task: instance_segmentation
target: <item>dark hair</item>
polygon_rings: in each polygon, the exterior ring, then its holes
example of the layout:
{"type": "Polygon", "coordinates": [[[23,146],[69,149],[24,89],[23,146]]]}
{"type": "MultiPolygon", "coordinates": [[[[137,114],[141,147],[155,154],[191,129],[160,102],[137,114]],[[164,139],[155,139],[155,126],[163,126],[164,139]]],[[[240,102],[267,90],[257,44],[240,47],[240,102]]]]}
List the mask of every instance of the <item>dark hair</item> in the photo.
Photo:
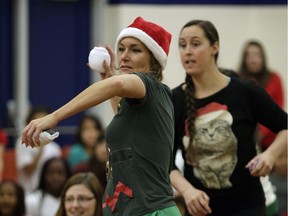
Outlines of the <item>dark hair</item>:
{"type": "Polygon", "coordinates": [[[97,144],[102,142],[105,141],[106,141],[105,132],[106,131],[102,131],[99,135],[98,139],[97,140],[97,144]]]}
{"type": "Polygon", "coordinates": [[[100,160],[95,152],[95,149],[99,147],[101,145],[105,145],[106,140],[105,135],[104,133],[101,133],[98,138],[97,141],[96,145],[93,147],[95,148],[92,155],[88,161],[84,162],[81,163],[75,166],[72,170],[73,174],[79,173],[82,172],[90,172],[94,173],[97,177],[99,181],[103,188],[106,188],[107,183],[106,174],[106,161],[102,161],[100,160]]]}
{"type": "Polygon", "coordinates": [[[65,209],[64,202],[66,193],[68,189],[72,186],[79,184],[83,184],[94,194],[96,201],[96,208],[95,212],[93,216],[101,216],[103,215],[102,210],[102,203],[103,189],[97,177],[91,172],[84,172],[82,173],[78,173],[69,178],[65,184],[62,192],[60,205],[55,216],[67,216],[65,209]]]}
{"type": "Polygon", "coordinates": [[[35,117],[34,116],[39,113],[42,113],[49,114],[50,112],[49,108],[42,106],[39,106],[31,108],[27,116],[26,120],[26,124],[29,124],[31,120],[32,121],[35,117]]]}
{"type": "Polygon", "coordinates": [[[265,87],[269,78],[270,74],[268,69],[267,66],[266,56],[263,45],[259,42],[255,40],[250,40],[252,41],[248,41],[244,47],[243,50],[240,66],[239,71],[239,73],[243,78],[256,81],[260,86],[265,87]],[[246,60],[247,55],[247,51],[250,46],[255,46],[258,48],[259,48],[261,56],[263,63],[262,67],[257,74],[255,74],[251,73],[247,67],[246,60]]]}
{"type": "Polygon", "coordinates": [[[82,134],[83,126],[86,120],[90,120],[94,122],[95,129],[99,130],[99,131],[101,134],[103,130],[103,126],[99,118],[93,115],[85,115],[81,118],[76,135],[76,142],[77,142],[82,145],[83,145],[84,142],[83,141],[81,134],[82,134]]]}
{"type": "Polygon", "coordinates": [[[49,193],[53,196],[58,197],[60,197],[62,190],[66,181],[71,175],[70,167],[69,166],[65,159],[58,157],[55,157],[48,159],[44,164],[41,171],[39,183],[38,188],[42,193],[41,194],[40,201],[38,206],[39,212],[43,207],[43,203],[45,195],[45,193],[49,193]],[[46,176],[47,178],[47,172],[49,167],[54,161],[58,161],[62,162],[65,168],[66,173],[66,178],[61,187],[60,189],[59,187],[59,191],[49,191],[49,185],[47,185],[46,176]]]}
{"type": "MultiPolygon", "coordinates": [[[[25,216],[26,211],[25,204],[25,194],[23,189],[21,185],[20,185],[16,182],[12,180],[2,180],[4,181],[0,182],[0,190],[6,184],[10,184],[14,187],[16,192],[17,200],[16,207],[15,205],[14,212],[10,215],[25,216]]],[[[0,211],[0,216],[2,216],[2,214],[0,211]]]]}
{"type": "Polygon", "coordinates": [[[240,78],[240,75],[238,73],[231,69],[225,68],[218,68],[221,73],[229,77],[238,78],[240,78]]]}
{"type": "MultiPolygon", "coordinates": [[[[103,188],[106,188],[107,183],[106,174],[106,161],[103,162],[99,160],[99,159],[96,155],[94,149],[94,154],[93,154],[88,162],[88,165],[90,169],[90,171],[94,173],[98,178],[103,188]]],[[[103,132],[99,137],[96,146],[95,144],[95,148],[99,148],[97,147],[101,144],[103,145],[106,140],[105,135],[103,132]]]]}
{"type": "MultiPolygon", "coordinates": [[[[187,118],[187,125],[189,133],[190,138],[190,142],[192,142],[195,134],[195,120],[196,116],[195,97],[195,87],[192,78],[187,73],[186,75],[185,81],[186,83],[185,94],[186,98],[187,118]]],[[[209,42],[211,46],[215,44],[217,42],[219,42],[219,36],[217,31],[215,27],[211,22],[204,20],[192,20],[188,22],[182,27],[180,34],[186,28],[194,25],[200,27],[203,31],[209,42]]],[[[215,63],[217,62],[218,56],[218,52],[215,56],[215,63]]]]}
{"type": "Polygon", "coordinates": [[[44,193],[47,193],[47,188],[46,181],[45,176],[46,178],[47,171],[51,163],[55,162],[53,161],[58,161],[62,162],[65,168],[67,179],[71,176],[71,171],[69,166],[66,160],[62,158],[58,157],[53,157],[46,161],[43,166],[41,171],[40,178],[39,182],[38,189],[42,191],[44,196],[44,193]]]}

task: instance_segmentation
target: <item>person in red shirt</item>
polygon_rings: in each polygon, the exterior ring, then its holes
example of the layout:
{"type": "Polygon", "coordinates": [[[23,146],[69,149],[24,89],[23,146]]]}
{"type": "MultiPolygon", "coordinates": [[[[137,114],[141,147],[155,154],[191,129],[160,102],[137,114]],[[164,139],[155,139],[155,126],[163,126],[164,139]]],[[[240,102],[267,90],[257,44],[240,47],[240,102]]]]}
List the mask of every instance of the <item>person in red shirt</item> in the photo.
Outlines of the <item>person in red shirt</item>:
{"type": "MultiPolygon", "coordinates": [[[[284,110],[284,92],[282,83],[280,77],[278,73],[268,68],[266,57],[263,45],[259,41],[251,40],[244,45],[242,57],[240,64],[239,73],[243,78],[254,81],[259,85],[262,86],[275,102],[284,110]]],[[[271,181],[276,187],[276,192],[279,203],[280,216],[281,215],[287,214],[287,150],[276,160],[273,172],[269,176],[271,181]]],[[[262,150],[267,149],[276,137],[275,133],[259,123],[256,133],[257,141],[262,150]]]]}
{"type": "Polygon", "coordinates": [[[2,179],[2,175],[4,163],[3,158],[3,156],[6,144],[8,143],[8,137],[6,133],[3,129],[0,129],[0,182],[2,179]]]}
{"type": "MultiPolygon", "coordinates": [[[[244,47],[241,61],[240,65],[239,74],[244,78],[255,82],[264,88],[266,91],[282,109],[284,105],[284,93],[282,83],[280,77],[278,73],[269,69],[267,65],[265,51],[264,53],[264,48],[260,42],[256,41],[248,41],[244,47]]],[[[261,145],[262,149],[266,149],[272,142],[275,138],[275,134],[268,129],[262,125],[259,125],[259,129],[257,135],[259,144],[261,145]]]]}

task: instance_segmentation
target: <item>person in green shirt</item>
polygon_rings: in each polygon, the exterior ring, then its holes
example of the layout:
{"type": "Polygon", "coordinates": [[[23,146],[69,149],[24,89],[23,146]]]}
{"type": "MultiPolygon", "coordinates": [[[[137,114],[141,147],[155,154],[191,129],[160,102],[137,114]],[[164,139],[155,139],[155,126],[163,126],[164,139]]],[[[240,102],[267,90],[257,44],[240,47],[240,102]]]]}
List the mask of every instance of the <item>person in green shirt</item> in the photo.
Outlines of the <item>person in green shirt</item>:
{"type": "Polygon", "coordinates": [[[73,115],[105,101],[111,99],[116,115],[106,129],[107,153],[107,184],[105,193],[102,200],[103,216],[115,215],[151,216],[155,215],[180,216],[180,212],[175,203],[169,177],[173,162],[174,118],[174,112],[171,100],[171,90],[162,82],[162,73],[165,68],[171,40],[171,34],[157,24],[145,20],[141,17],[137,17],[132,24],[122,30],[116,39],[116,57],[109,46],[105,46],[110,55],[111,63],[103,62],[105,73],[101,73],[102,80],[90,86],[62,107],[43,118],[32,121],[23,129],[22,142],[33,147],[39,145],[39,135],[41,131],[55,127],[60,121],[73,115]],[[119,75],[115,75],[114,63],[116,59],[119,75]]]}

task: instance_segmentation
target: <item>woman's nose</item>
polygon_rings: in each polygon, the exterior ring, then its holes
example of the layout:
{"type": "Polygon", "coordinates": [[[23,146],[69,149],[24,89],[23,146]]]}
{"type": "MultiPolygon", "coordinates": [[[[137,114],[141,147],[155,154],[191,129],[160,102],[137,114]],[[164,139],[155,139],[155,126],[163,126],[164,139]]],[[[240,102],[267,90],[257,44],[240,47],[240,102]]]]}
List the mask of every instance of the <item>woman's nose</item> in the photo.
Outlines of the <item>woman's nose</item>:
{"type": "Polygon", "coordinates": [[[78,199],[74,199],[72,203],[70,204],[74,207],[78,207],[80,205],[78,199]]]}
{"type": "Polygon", "coordinates": [[[185,47],[185,54],[187,55],[191,55],[192,51],[190,46],[189,45],[185,47]]]}
{"type": "Polygon", "coordinates": [[[128,53],[126,49],[125,51],[121,53],[121,58],[122,60],[126,60],[128,57],[128,53]]]}

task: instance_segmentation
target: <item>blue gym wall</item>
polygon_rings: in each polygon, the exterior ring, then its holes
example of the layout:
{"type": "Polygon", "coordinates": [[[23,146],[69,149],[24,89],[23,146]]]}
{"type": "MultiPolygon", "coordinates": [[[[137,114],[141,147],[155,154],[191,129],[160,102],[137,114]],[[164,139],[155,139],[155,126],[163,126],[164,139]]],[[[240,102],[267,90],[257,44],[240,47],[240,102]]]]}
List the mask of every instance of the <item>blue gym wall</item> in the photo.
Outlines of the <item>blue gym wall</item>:
{"type": "Polygon", "coordinates": [[[8,100],[12,98],[13,91],[12,84],[12,78],[13,80],[12,71],[12,11],[12,5],[11,0],[0,0],[0,127],[6,127],[10,125],[8,120],[6,104],[8,100]]]}
{"type": "MultiPolygon", "coordinates": [[[[30,37],[29,46],[30,54],[29,58],[30,76],[29,84],[30,102],[34,105],[46,105],[53,110],[58,108],[77,94],[89,85],[90,74],[86,64],[89,51],[89,1],[87,0],[60,2],[48,0],[30,0],[29,15],[30,13],[30,37]]],[[[61,122],[59,125],[77,125],[80,117],[82,113],[61,122]]],[[[73,142],[73,137],[69,136],[60,136],[57,141],[61,144],[69,143],[73,142]]]]}
{"type": "MultiPolygon", "coordinates": [[[[90,72],[87,67],[87,57],[89,53],[89,35],[90,15],[89,0],[84,0],[60,2],[49,0],[29,0],[29,7],[29,99],[32,106],[46,106],[53,110],[59,107],[69,100],[89,85],[90,81],[90,72]]],[[[12,40],[13,36],[12,27],[12,19],[13,5],[11,0],[0,0],[0,81],[0,92],[1,104],[0,108],[1,118],[1,127],[10,127],[11,125],[8,120],[6,104],[8,100],[13,98],[13,77],[12,73],[13,57],[12,40]]],[[[77,125],[82,113],[60,123],[59,126],[68,125],[77,125]]],[[[68,136],[60,136],[57,141],[62,145],[73,142],[74,137],[68,136]]]]}

